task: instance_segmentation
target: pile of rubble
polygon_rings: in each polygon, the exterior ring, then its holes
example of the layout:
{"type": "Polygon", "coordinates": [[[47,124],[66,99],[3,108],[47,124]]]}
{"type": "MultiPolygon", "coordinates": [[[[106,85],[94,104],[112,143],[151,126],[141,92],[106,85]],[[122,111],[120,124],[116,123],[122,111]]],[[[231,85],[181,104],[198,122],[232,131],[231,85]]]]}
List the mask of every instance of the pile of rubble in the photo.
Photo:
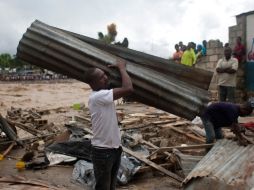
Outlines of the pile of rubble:
{"type": "MultiPolygon", "coordinates": [[[[153,175],[167,175],[175,186],[180,187],[185,175],[189,173],[195,165],[205,154],[204,149],[213,145],[203,145],[205,141],[204,134],[204,130],[191,122],[171,114],[155,109],[131,113],[118,106],[117,112],[119,124],[122,136],[123,153],[122,158],[122,162],[118,176],[118,182],[121,184],[126,184],[134,177],[149,172],[153,175]]],[[[91,127],[90,116],[87,108],[83,108],[77,112],[77,114],[70,117],[68,122],[64,125],[65,129],[64,133],[62,128],[57,127],[53,124],[43,117],[51,114],[52,110],[42,110],[30,109],[24,110],[15,108],[11,108],[7,113],[6,119],[2,117],[1,122],[2,135],[0,143],[3,152],[2,159],[6,158],[13,147],[25,147],[25,151],[22,157],[17,159],[16,167],[20,170],[33,169],[43,169],[58,164],[68,163],[75,164],[73,172],[72,180],[80,183],[86,186],[93,186],[94,182],[90,152],[91,127]],[[24,134],[24,132],[31,135],[25,138],[20,138],[18,134],[24,134]],[[8,145],[7,147],[2,145],[8,145]]],[[[144,107],[144,105],[138,104],[133,105],[137,107],[144,107]]]]}

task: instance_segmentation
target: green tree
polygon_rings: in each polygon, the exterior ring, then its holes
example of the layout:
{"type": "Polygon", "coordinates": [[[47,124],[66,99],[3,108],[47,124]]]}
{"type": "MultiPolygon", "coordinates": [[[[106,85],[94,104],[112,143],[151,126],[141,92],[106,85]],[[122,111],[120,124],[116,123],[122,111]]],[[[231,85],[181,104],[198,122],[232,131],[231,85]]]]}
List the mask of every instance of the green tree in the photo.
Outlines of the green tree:
{"type": "Polygon", "coordinates": [[[0,55],[0,67],[3,69],[9,67],[10,67],[12,60],[12,59],[11,55],[7,53],[4,53],[0,55]]]}
{"type": "Polygon", "coordinates": [[[29,65],[29,64],[23,61],[18,59],[16,56],[17,55],[14,55],[10,65],[11,68],[15,68],[20,69],[24,67],[25,65],[29,65]]]}

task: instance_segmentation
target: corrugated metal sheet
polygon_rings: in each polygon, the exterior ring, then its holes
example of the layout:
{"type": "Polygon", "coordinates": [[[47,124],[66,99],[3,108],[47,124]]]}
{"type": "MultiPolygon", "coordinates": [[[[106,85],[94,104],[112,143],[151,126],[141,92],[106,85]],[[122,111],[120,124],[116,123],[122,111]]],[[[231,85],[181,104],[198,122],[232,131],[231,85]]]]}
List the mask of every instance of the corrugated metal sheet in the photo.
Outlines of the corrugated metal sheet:
{"type": "Polygon", "coordinates": [[[173,60],[165,59],[134,50],[110,44],[106,44],[105,42],[98,40],[85,36],[68,31],[56,28],[69,34],[100,49],[111,53],[122,58],[144,66],[148,68],[151,68],[160,72],[164,73],[187,83],[198,87],[203,89],[208,90],[213,74],[212,72],[192,67],[190,67],[180,64],[174,64],[173,60]]]}
{"type": "Polygon", "coordinates": [[[189,174],[185,179],[183,183],[186,189],[199,189],[203,187],[205,189],[249,189],[254,188],[254,145],[249,145],[245,147],[244,146],[240,146],[234,141],[224,139],[218,141],[214,146],[208,153],[196,166],[189,174]],[[212,185],[209,188],[209,184],[212,185]]]}
{"type": "MultiPolygon", "coordinates": [[[[18,46],[17,57],[34,65],[60,73],[84,82],[84,71],[93,66],[101,69],[110,74],[110,78],[112,82],[113,86],[119,86],[121,83],[119,72],[117,70],[113,70],[107,67],[108,64],[115,64],[117,57],[107,52],[101,50],[91,45],[86,43],[67,33],[45,24],[39,21],[34,21],[23,36],[18,46]]],[[[134,88],[133,99],[140,102],[188,119],[193,119],[196,115],[200,115],[209,100],[208,92],[195,86],[189,84],[169,75],[147,67],[128,61],[127,70],[133,82],[134,88]]]]}

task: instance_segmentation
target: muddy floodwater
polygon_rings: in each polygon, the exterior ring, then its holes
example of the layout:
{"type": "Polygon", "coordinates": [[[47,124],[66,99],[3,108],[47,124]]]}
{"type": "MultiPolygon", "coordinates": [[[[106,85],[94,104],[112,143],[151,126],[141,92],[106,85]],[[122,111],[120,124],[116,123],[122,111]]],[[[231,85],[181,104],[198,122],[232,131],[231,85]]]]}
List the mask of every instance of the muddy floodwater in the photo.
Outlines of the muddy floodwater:
{"type": "Polygon", "coordinates": [[[12,106],[13,107],[32,108],[48,109],[60,107],[67,107],[77,103],[84,103],[87,105],[88,96],[90,92],[90,88],[87,84],[73,80],[73,81],[50,82],[46,82],[40,83],[41,82],[30,83],[26,82],[12,83],[0,83],[0,112],[4,115],[8,109],[12,106]]]}

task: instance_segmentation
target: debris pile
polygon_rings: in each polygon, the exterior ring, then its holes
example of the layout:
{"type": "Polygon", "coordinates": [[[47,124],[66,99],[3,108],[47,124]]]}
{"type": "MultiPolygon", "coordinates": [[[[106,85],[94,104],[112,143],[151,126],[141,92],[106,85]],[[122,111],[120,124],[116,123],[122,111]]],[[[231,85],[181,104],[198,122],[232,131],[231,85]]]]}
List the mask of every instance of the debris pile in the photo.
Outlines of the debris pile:
{"type": "MultiPolygon", "coordinates": [[[[204,130],[200,125],[200,121],[197,117],[191,122],[187,120],[160,110],[142,105],[137,103],[126,103],[123,105],[117,105],[117,113],[122,139],[123,151],[121,164],[118,175],[118,183],[122,185],[128,184],[133,178],[137,179],[142,176],[148,177],[161,175],[168,176],[170,183],[177,188],[180,187],[184,179],[193,169],[196,165],[206,154],[206,149],[211,148],[214,144],[204,144],[205,140],[205,134],[204,130]]],[[[0,143],[2,159],[6,158],[17,160],[16,167],[19,171],[31,170],[39,170],[54,166],[63,167],[67,164],[74,168],[72,174],[71,181],[80,185],[93,187],[95,181],[94,179],[90,152],[91,144],[90,140],[92,136],[90,117],[88,109],[83,106],[72,106],[76,111],[68,115],[68,109],[61,108],[53,110],[46,110],[11,108],[7,113],[6,118],[2,117],[0,124],[3,136],[2,134],[0,143]],[[57,124],[49,122],[48,118],[54,111],[67,116],[66,122],[59,127],[57,124]],[[12,149],[24,147],[23,157],[7,156],[12,149]],[[4,128],[1,126],[8,126],[4,128]]],[[[253,137],[253,131],[246,130],[245,135],[252,140],[253,137]]],[[[224,133],[226,137],[233,138],[232,133],[225,128],[224,133]]]]}
{"type": "MultiPolygon", "coordinates": [[[[119,105],[117,109],[117,113],[122,137],[123,152],[122,159],[122,163],[119,171],[118,180],[119,184],[127,184],[133,177],[150,173],[153,175],[164,175],[169,176],[175,186],[179,187],[185,175],[181,167],[180,154],[174,152],[176,148],[183,154],[200,156],[204,154],[204,146],[200,145],[204,143],[205,137],[191,130],[197,126],[189,121],[168,113],[156,109],[150,108],[146,111],[138,111],[138,109],[143,109],[144,105],[133,103],[127,106],[136,107],[137,113],[130,113],[119,105]]],[[[6,120],[11,127],[18,131],[16,134],[25,135],[21,131],[31,135],[25,138],[19,138],[17,135],[16,140],[5,139],[0,142],[13,142],[16,147],[16,142],[20,142],[25,147],[23,157],[17,158],[17,169],[21,170],[30,169],[38,170],[57,165],[61,166],[66,163],[73,165],[75,163],[72,180],[84,185],[88,185],[92,186],[94,182],[90,175],[82,181],[74,176],[81,176],[76,172],[82,172],[82,175],[89,174],[92,170],[88,168],[91,163],[90,152],[90,140],[92,136],[90,118],[87,108],[83,108],[78,110],[75,115],[68,117],[69,119],[61,129],[54,124],[49,122],[44,116],[52,114],[52,110],[25,109],[11,108],[7,113],[6,120]],[[84,166],[83,170],[80,166],[84,166]]],[[[202,131],[204,129],[198,128],[202,131]]]]}

